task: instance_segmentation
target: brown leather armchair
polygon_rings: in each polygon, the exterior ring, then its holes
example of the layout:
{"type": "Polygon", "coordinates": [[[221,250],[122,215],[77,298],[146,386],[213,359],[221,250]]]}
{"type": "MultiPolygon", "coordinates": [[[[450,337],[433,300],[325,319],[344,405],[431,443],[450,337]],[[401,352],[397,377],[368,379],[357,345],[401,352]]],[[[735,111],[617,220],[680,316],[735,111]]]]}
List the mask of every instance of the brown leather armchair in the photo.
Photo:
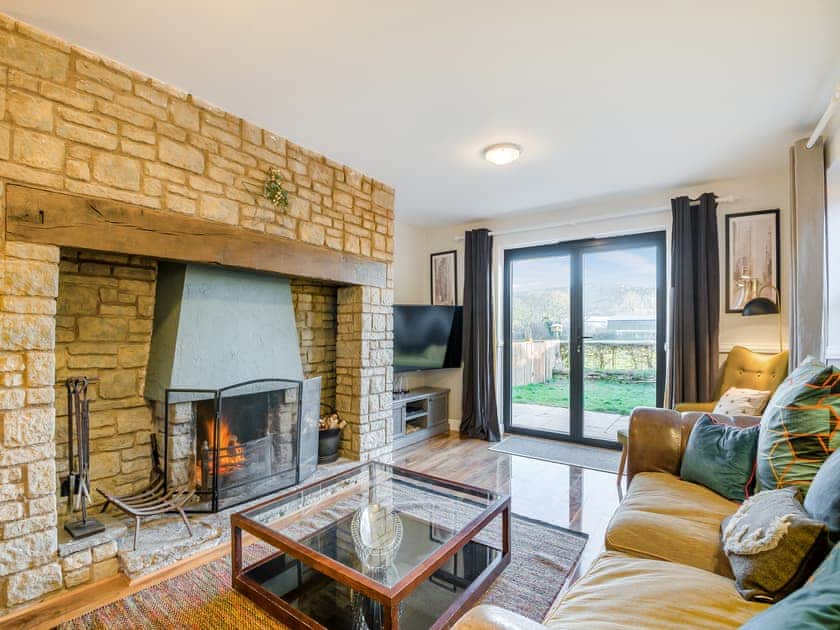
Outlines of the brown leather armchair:
{"type": "Polygon", "coordinates": [[[784,351],[775,355],[758,354],[742,346],[734,346],[730,352],[721,370],[721,382],[718,392],[718,399],[710,402],[683,402],[675,405],[675,409],[680,412],[696,411],[703,412],[711,412],[722,395],[732,387],[753,389],[774,392],[787,375],[788,367],[788,352],[784,351]]]}

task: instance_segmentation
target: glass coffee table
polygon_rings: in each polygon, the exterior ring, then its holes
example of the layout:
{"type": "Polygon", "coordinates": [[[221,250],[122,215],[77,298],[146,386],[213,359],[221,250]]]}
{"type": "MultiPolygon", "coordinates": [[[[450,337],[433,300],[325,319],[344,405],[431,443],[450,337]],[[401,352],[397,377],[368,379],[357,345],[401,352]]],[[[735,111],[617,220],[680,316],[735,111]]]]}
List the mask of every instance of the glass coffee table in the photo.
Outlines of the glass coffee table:
{"type": "Polygon", "coordinates": [[[471,604],[475,603],[510,560],[510,496],[385,464],[370,462],[288,493],[231,516],[232,534],[232,582],[234,588],[292,628],[328,628],[332,630],[426,629],[449,627],[471,604]],[[257,539],[244,548],[243,531],[257,539]]]}

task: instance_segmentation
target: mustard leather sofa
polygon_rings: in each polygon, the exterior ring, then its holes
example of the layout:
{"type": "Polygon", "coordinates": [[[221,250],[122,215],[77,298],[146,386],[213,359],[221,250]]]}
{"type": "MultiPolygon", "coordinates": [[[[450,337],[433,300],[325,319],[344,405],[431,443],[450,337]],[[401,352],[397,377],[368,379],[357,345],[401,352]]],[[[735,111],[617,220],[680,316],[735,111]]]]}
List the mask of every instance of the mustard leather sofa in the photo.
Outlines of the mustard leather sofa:
{"type": "MultiPolygon", "coordinates": [[[[636,408],[630,418],[628,453],[628,492],[608,525],[603,551],[584,575],[557,598],[542,624],[497,607],[482,605],[471,610],[453,626],[458,630],[534,630],[545,627],[553,630],[672,629],[682,628],[718,630],[737,627],[766,608],[767,604],[745,601],[736,590],[729,566],[720,546],[720,524],[722,519],[734,513],[739,505],[702,486],[680,480],[679,468],[691,428],[702,413],[646,408],[636,408]]],[[[730,417],[715,415],[718,420],[748,427],[758,422],[758,417],[730,417]]]]}
{"type": "Polygon", "coordinates": [[[730,351],[722,367],[717,399],[710,402],[683,402],[674,406],[676,410],[682,412],[691,411],[712,412],[718,401],[726,391],[733,387],[767,391],[774,392],[786,377],[788,372],[788,350],[775,355],[769,355],[756,353],[742,346],[734,346],[730,351]]]}

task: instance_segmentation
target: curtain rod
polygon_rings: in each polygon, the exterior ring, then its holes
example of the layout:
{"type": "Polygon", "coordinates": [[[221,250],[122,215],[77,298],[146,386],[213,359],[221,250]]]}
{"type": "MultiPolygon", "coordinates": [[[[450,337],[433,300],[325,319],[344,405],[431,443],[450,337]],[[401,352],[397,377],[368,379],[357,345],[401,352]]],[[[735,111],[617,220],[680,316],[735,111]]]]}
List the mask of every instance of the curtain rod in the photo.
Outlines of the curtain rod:
{"type": "Polygon", "coordinates": [[[828,124],[834,113],[840,104],[840,81],[836,87],[835,91],[827,107],[808,140],[806,144],[806,149],[812,149],[818,140],[823,131],[828,124]]]}
{"type": "MultiPolygon", "coordinates": [[[[537,226],[516,228],[505,230],[491,231],[490,236],[497,236],[536,231],[541,231],[565,227],[569,227],[619,218],[643,216],[667,212],[668,208],[657,207],[628,212],[620,215],[613,214],[569,220],[564,222],[558,223],[544,224],[537,226]]],[[[739,198],[733,195],[720,196],[716,199],[718,204],[735,202],[739,198]]],[[[460,235],[455,237],[454,241],[464,241],[464,236],[460,235]]],[[[698,201],[693,199],[692,204],[698,201]]]]}

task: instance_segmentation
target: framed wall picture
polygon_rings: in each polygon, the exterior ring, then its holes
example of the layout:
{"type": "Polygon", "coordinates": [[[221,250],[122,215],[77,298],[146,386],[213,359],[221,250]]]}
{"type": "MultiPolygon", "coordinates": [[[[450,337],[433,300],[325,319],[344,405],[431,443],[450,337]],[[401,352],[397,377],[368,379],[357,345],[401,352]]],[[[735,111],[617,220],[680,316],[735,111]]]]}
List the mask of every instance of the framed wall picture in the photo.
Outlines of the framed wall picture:
{"type": "Polygon", "coordinates": [[[457,250],[448,251],[431,254],[431,304],[453,306],[457,304],[457,250]]]}
{"type": "Polygon", "coordinates": [[[731,214],[725,216],[726,238],[726,313],[740,313],[747,302],[756,297],[764,297],[776,302],[778,301],[777,289],[780,289],[780,245],[779,238],[780,214],[778,209],[731,214]]]}

